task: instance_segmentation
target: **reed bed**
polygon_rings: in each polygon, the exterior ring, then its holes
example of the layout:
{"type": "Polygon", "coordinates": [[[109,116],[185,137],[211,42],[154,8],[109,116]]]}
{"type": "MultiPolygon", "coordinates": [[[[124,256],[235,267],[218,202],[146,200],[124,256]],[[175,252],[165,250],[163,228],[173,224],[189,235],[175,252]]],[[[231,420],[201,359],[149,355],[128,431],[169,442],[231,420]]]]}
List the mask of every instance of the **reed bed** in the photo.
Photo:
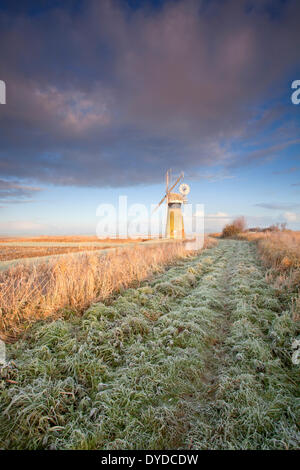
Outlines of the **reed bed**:
{"type": "MultiPolygon", "coordinates": [[[[188,255],[183,242],[172,242],[170,243],[159,243],[153,246],[136,246],[129,248],[121,248],[104,255],[89,253],[62,256],[57,259],[35,265],[18,265],[0,274],[0,338],[6,342],[15,340],[20,333],[34,322],[41,319],[54,318],[82,313],[92,302],[105,300],[113,293],[127,288],[132,285],[137,285],[153,273],[163,270],[163,266],[169,264],[188,255]]],[[[205,246],[216,243],[214,240],[206,239],[205,246]]]]}
{"type": "Polygon", "coordinates": [[[261,258],[263,262],[269,269],[267,273],[267,277],[274,285],[278,290],[292,297],[294,308],[294,318],[300,321],[300,232],[295,232],[286,230],[284,231],[259,233],[252,233],[248,232],[240,234],[238,238],[254,242],[256,243],[261,258]]]}
{"type": "Polygon", "coordinates": [[[300,266],[300,232],[284,231],[283,232],[251,233],[243,233],[239,235],[239,239],[244,239],[256,242],[261,256],[264,262],[268,267],[272,268],[278,272],[283,273],[292,270],[299,270],[300,266]]]}

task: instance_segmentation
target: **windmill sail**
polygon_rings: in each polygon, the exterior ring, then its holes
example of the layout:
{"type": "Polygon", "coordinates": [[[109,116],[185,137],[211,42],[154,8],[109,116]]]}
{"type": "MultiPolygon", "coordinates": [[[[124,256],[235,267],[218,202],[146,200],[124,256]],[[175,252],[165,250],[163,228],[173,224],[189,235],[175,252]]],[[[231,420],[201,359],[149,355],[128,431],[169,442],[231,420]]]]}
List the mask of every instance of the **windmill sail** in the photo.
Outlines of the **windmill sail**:
{"type": "Polygon", "coordinates": [[[171,192],[179,182],[183,179],[184,175],[182,172],[175,182],[170,188],[168,186],[169,182],[169,178],[168,173],[167,171],[166,184],[166,193],[164,196],[155,208],[152,213],[154,213],[160,206],[168,197],[171,192]]]}

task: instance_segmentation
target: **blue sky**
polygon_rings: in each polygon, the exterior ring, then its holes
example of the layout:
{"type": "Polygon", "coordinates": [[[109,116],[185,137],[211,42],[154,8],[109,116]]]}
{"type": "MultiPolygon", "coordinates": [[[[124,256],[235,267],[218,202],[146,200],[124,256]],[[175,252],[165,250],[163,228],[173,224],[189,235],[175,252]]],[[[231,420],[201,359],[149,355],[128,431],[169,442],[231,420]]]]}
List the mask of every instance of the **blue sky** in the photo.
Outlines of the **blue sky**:
{"type": "Polygon", "coordinates": [[[249,226],[263,226],[286,221],[289,228],[300,230],[300,106],[291,103],[291,82],[300,78],[300,36],[298,23],[300,3],[294,0],[264,0],[257,2],[249,0],[163,1],[47,1],[0,1],[0,79],[5,81],[7,89],[7,104],[0,107],[0,235],[61,234],[94,234],[97,225],[96,208],[101,203],[117,204],[119,195],[128,195],[128,203],[143,203],[149,207],[160,200],[164,191],[164,172],[171,167],[175,174],[184,171],[191,188],[188,202],[205,204],[205,227],[208,232],[218,230],[235,216],[245,215],[249,226]]]}

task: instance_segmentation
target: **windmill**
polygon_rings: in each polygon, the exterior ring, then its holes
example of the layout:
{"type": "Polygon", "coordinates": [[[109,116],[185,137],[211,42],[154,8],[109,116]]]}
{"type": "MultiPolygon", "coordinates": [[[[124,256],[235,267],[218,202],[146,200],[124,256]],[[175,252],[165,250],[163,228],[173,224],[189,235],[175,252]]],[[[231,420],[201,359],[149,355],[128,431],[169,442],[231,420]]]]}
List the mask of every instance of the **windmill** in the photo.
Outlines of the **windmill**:
{"type": "Polygon", "coordinates": [[[154,210],[154,212],[159,208],[164,201],[166,201],[168,208],[167,216],[166,233],[166,238],[177,239],[181,239],[185,237],[184,231],[184,227],[182,209],[182,204],[187,202],[186,196],[189,194],[190,190],[189,186],[185,183],[180,184],[179,188],[180,194],[178,193],[170,192],[184,179],[184,175],[183,171],[173,184],[170,183],[171,175],[171,170],[166,171],[166,192],[164,196],[158,204],[154,210]]]}

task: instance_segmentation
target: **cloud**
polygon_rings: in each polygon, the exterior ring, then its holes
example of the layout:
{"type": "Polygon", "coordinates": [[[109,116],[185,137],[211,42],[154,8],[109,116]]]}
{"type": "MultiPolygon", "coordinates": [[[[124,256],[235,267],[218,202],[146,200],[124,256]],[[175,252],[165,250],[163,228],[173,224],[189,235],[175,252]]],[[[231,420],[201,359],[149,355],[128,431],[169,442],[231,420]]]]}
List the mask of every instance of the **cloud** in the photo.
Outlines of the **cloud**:
{"type": "Polygon", "coordinates": [[[290,223],[296,222],[300,222],[300,214],[299,214],[292,212],[286,212],[281,216],[288,222],[292,222],[290,223]]]}
{"type": "Polygon", "coordinates": [[[206,214],[205,215],[204,223],[205,227],[205,231],[208,232],[217,232],[222,230],[224,226],[232,221],[234,217],[229,215],[229,214],[222,212],[216,212],[218,213],[206,214]]]}
{"type": "Polygon", "coordinates": [[[41,188],[32,186],[25,185],[15,181],[11,181],[0,179],[0,203],[4,204],[11,203],[22,203],[31,202],[31,199],[25,199],[41,191],[41,188]]]}
{"type": "Polygon", "coordinates": [[[210,182],[217,182],[228,179],[232,179],[235,178],[235,175],[232,175],[227,172],[223,171],[218,171],[220,172],[207,172],[203,173],[197,172],[186,172],[185,175],[189,181],[198,180],[206,180],[210,182]]]}
{"type": "MultiPolygon", "coordinates": [[[[1,136],[0,173],[4,179],[32,180],[33,175],[38,183],[81,186],[124,186],[161,181],[163,170],[171,166],[175,171],[183,169],[210,176],[216,173],[214,169],[206,171],[202,168],[218,166],[233,168],[263,161],[300,142],[296,137],[300,131],[287,120],[283,130],[280,120],[284,114],[293,112],[277,106],[262,112],[261,103],[277,96],[284,81],[299,62],[300,37],[298,21],[300,5],[296,0],[284,3],[279,23],[267,8],[268,2],[258,3],[247,0],[220,2],[168,1],[158,9],[142,6],[134,10],[129,8],[125,1],[87,1],[79,11],[70,8],[70,3],[29,17],[24,11],[0,12],[1,40],[1,78],[7,83],[7,105],[1,107],[0,122],[1,136]],[[255,146],[267,128],[269,137],[258,150],[255,146]],[[244,146],[244,152],[235,152],[237,142],[244,146]]],[[[228,177],[225,169],[219,173],[220,178],[228,177]]]]}
{"type": "Polygon", "coordinates": [[[21,235],[24,234],[35,234],[48,233],[49,227],[50,225],[30,220],[25,220],[21,221],[0,221],[0,226],[1,236],[15,234],[21,235]]]}
{"type": "Polygon", "coordinates": [[[214,214],[207,214],[205,217],[208,219],[216,219],[221,220],[219,219],[224,219],[228,220],[230,217],[227,213],[219,212],[218,212],[214,214]]]}
{"type": "MultiPolygon", "coordinates": [[[[281,151],[285,150],[291,146],[300,144],[300,139],[293,139],[282,142],[257,150],[245,154],[242,159],[236,157],[230,162],[226,165],[230,168],[238,168],[243,166],[247,166],[253,164],[259,164],[273,159],[279,155],[281,151]]],[[[274,136],[275,141],[277,136],[274,136]]]]}
{"type": "Polygon", "coordinates": [[[254,205],[257,207],[259,207],[272,210],[284,210],[293,209],[299,207],[300,207],[300,203],[259,203],[254,205]]]}
{"type": "Polygon", "coordinates": [[[278,171],[273,171],[273,174],[276,175],[292,174],[300,170],[300,167],[291,167],[286,169],[278,171]]]}
{"type": "Polygon", "coordinates": [[[204,212],[200,210],[193,215],[193,217],[198,218],[196,217],[202,218],[204,215],[204,228],[205,232],[216,232],[222,230],[223,227],[227,224],[233,220],[234,216],[230,216],[230,215],[224,212],[208,213],[207,215],[204,210],[204,212]]]}

